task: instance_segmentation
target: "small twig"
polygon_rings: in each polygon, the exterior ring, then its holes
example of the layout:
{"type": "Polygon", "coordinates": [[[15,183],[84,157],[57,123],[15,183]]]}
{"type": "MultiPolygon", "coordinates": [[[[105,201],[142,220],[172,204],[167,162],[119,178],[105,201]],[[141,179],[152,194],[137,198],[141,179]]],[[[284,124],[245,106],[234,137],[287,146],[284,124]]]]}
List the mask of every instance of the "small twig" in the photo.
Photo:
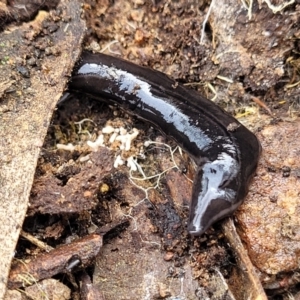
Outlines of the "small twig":
{"type": "Polygon", "coordinates": [[[201,35],[200,40],[200,44],[203,44],[203,41],[205,33],[205,27],[211,12],[212,8],[214,4],[215,0],[212,0],[210,6],[203,22],[202,25],[201,35]]]}
{"type": "Polygon", "coordinates": [[[229,83],[233,83],[233,80],[227,77],[222,76],[220,75],[215,76],[219,79],[229,83]]]}
{"type": "Polygon", "coordinates": [[[48,252],[54,249],[52,247],[41,241],[37,238],[30,234],[22,230],[21,229],[20,235],[24,238],[31,242],[31,243],[35,245],[39,248],[47,252],[48,252]]]}
{"type": "Polygon", "coordinates": [[[76,255],[80,261],[82,266],[85,267],[89,265],[94,259],[99,252],[102,245],[102,237],[98,234],[91,234],[87,236],[79,239],[69,244],[65,244],[47,253],[41,253],[25,263],[21,261],[13,265],[10,271],[7,287],[13,289],[28,285],[34,282],[49,278],[60,273],[65,273],[70,262],[70,259],[76,255]]]}
{"type": "Polygon", "coordinates": [[[292,84],[288,84],[284,87],[286,88],[289,89],[287,88],[291,88],[295,87],[300,84],[300,81],[297,82],[292,84]]]}
{"type": "Polygon", "coordinates": [[[211,83],[207,83],[206,85],[209,89],[214,95],[214,96],[211,100],[211,101],[215,101],[215,100],[217,97],[217,92],[214,87],[211,83]]]}
{"type": "Polygon", "coordinates": [[[262,101],[258,98],[253,96],[251,96],[251,99],[257,104],[263,108],[272,116],[273,116],[273,114],[269,107],[262,101]]]}

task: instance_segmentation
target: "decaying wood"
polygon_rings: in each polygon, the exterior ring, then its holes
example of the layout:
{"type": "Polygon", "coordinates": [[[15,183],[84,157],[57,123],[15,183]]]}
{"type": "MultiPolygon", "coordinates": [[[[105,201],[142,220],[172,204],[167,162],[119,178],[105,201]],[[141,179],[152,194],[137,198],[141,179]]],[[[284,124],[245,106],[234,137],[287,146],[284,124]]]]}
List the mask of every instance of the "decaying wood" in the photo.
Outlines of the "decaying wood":
{"type": "Polygon", "coordinates": [[[74,242],[73,243],[64,245],[47,253],[39,255],[28,262],[21,261],[12,266],[8,283],[8,288],[13,289],[28,285],[39,281],[46,278],[50,278],[55,275],[60,273],[69,272],[75,267],[86,266],[96,257],[102,245],[102,237],[97,234],[92,234],[74,242]]]}
{"type": "MultiPolygon", "coordinates": [[[[17,27],[12,25],[0,33],[1,46],[0,51],[1,62],[0,67],[1,96],[0,119],[0,145],[1,149],[0,158],[0,196],[1,200],[0,215],[1,222],[0,227],[0,239],[1,243],[0,254],[0,300],[5,293],[7,278],[11,261],[27,209],[29,196],[39,153],[55,106],[63,91],[73,66],[81,50],[78,46],[85,30],[85,25],[80,16],[81,10],[79,1],[61,1],[60,10],[56,16],[46,13],[39,15],[37,19],[17,27]],[[45,43],[45,46],[54,50],[59,48],[55,55],[44,56],[37,59],[40,67],[28,68],[26,58],[34,58],[34,51],[38,46],[37,41],[44,39],[47,28],[41,24],[47,24],[47,18],[53,19],[55,16],[57,23],[56,31],[47,32],[51,44],[45,43]]],[[[39,53],[43,52],[45,49],[38,49],[39,53]]]]}
{"type": "Polygon", "coordinates": [[[243,297],[247,297],[253,299],[267,300],[267,297],[259,280],[257,273],[239,236],[236,231],[234,224],[231,218],[229,218],[222,223],[223,231],[233,250],[237,260],[238,268],[236,268],[237,272],[236,277],[238,278],[237,282],[244,288],[240,289],[236,289],[235,292],[236,300],[241,296],[239,293],[243,290],[243,297]]]}
{"type": "Polygon", "coordinates": [[[91,281],[91,280],[87,273],[83,273],[80,277],[80,288],[81,292],[80,295],[82,300],[105,300],[98,287],[95,287],[91,281]]]}

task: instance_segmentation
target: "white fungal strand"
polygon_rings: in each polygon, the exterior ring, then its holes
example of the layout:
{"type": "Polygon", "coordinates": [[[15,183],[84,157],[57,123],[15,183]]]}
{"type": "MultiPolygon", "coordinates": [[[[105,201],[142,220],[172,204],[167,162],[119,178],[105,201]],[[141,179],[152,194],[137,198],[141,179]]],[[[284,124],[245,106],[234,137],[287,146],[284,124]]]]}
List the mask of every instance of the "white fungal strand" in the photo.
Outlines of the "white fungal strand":
{"type": "Polygon", "coordinates": [[[133,156],[131,156],[127,158],[127,165],[130,169],[130,171],[137,171],[137,165],[135,160],[133,156]]]}

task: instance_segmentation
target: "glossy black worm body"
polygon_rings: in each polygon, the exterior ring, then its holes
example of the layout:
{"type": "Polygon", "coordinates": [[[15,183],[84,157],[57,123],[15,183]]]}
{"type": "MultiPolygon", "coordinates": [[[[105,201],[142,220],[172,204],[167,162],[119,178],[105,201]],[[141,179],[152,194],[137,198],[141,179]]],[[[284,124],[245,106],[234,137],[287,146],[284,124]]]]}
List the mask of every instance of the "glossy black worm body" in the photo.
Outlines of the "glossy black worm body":
{"type": "Polygon", "coordinates": [[[193,235],[201,235],[216,221],[233,213],[242,202],[248,191],[249,182],[255,172],[260,152],[260,144],[255,135],[231,116],[211,101],[203,97],[195,91],[186,88],[176,82],[163,73],[147,68],[139,66],[127,61],[107,55],[84,52],[75,68],[69,84],[69,91],[77,91],[88,94],[94,98],[111,103],[119,104],[121,108],[151,123],[176,141],[180,147],[189,153],[197,165],[197,169],[193,187],[188,228],[189,233],[193,235]]]}

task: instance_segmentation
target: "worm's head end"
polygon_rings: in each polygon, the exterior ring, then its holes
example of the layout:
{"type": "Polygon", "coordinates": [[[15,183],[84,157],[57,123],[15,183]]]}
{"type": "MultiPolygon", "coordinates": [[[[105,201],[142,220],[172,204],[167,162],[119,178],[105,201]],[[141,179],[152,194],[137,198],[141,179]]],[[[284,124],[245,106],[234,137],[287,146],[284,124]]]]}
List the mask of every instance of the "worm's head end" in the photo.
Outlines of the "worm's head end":
{"type": "Polygon", "coordinates": [[[206,162],[199,167],[195,178],[191,204],[190,209],[190,214],[188,226],[189,234],[197,236],[202,235],[213,223],[229,215],[235,211],[242,201],[239,197],[238,193],[240,184],[239,175],[239,164],[232,156],[226,153],[221,153],[215,161],[210,162],[206,162]]]}

